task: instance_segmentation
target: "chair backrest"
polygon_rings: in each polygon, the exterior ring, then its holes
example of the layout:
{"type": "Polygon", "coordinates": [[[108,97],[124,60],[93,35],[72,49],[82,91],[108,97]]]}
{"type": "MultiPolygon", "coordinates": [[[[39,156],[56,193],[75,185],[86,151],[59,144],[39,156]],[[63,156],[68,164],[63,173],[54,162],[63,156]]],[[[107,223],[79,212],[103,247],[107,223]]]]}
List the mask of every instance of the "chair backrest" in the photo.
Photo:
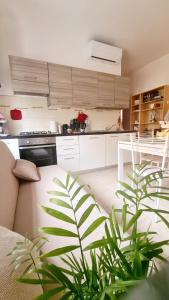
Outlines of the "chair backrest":
{"type": "MultiPolygon", "coordinates": [[[[166,161],[166,160],[169,155],[169,135],[165,138],[165,142],[163,150],[163,155],[161,157],[161,169],[163,170],[165,169],[166,161]]],[[[135,154],[133,142],[133,135],[131,132],[130,137],[131,148],[132,162],[132,166],[133,170],[135,169],[135,165],[136,161],[135,158],[135,154]]],[[[139,144],[140,140],[140,135],[138,135],[137,143],[139,144]]],[[[141,152],[139,152],[140,158],[141,161],[141,152]]]]}
{"type": "Polygon", "coordinates": [[[15,160],[9,149],[7,147],[1,140],[0,143],[0,225],[5,227],[9,229],[13,229],[15,215],[15,211],[17,202],[19,187],[19,182],[13,174],[12,171],[15,165],[15,160]]]}

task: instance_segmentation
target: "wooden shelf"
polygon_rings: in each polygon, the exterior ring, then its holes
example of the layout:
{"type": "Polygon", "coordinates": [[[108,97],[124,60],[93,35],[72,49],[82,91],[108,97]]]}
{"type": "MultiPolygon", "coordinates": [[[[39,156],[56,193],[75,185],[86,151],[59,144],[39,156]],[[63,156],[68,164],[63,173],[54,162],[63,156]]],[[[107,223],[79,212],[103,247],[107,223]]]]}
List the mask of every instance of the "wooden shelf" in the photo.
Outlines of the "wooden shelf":
{"type": "Polygon", "coordinates": [[[132,96],[131,99],[131,108],[130,112],[131,118],[131,127],[135,126],[139,131],[140,133],[144,133],[146,126],[150,131],[159,127],[160,129],[160,124],[158,122],[150,122],[151,119],[155,118],[156,120],[163,120],[165,115],[169,109],[169,85],[165,85],[165,86],[158,87],[132,96]],[[139,98],[139,103],[135,105],[135,101],[138,100],[139,98]],[[139,124],[135,124],[134,122],[139,120],[139,124]],[[155,104],[159,104],[157,108],[155,104]],[[160,98],[153,98],[155,97],[159,96],[158,97],[160,98]],[[143,101],[147,101],[148,102],[143,102],[143,101]]]}
{"type": "Polygon", "coordinates": [[[145,104],[158,103],[159,102],[160,104],[163,100],[163,98],[159,99],[156,99],[145,102],[140,103],[143,105],[145,104]]]}
{"type": "Polygon", "coordinates": [[[139,111],[144,111],[142,112],[147,111],[158,110],[162,110],[164,108],[160,107],[159,108],[155,108],[149,109],[151,108],[147,109],[142,109],[139,111]]]}
{"type": "Polygon", "coordinates": [[[140,125],[147,125],[153,124],[157,124],[161,125],[157,122],[147,122],[143,123],[140,123],[140,125]]]}

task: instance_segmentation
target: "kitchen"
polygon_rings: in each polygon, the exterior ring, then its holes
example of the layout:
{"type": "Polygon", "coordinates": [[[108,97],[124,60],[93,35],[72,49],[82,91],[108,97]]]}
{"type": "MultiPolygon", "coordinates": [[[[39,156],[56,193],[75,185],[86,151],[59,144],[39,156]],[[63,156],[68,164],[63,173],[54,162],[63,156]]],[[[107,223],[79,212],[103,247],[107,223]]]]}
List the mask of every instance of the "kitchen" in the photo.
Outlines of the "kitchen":
{"type": "MultiPolygon", "coordinates": [[[[168,259],[169,200],[168,183],[169,155],[169,39],[165,38],[169,35],[169,1],[99,0],[49,0],[0,0],[0,192],[0,299],[15,300],[50,299],[112,299],[119,298],[131,299],[132,288],[144,280],[148,283],[160,274],[161,268],[168,259]]],[[[147,298],[136,288],[136,299],[147,298]]],[[[167,295],[164,299],[169,299],[167,289],[161,288],[167,295]]],[[[156,288],[153,293],[148,299],[155,297],[156,288]]]]}
{"type": "MultiPolygon", "coordinates": [[[[9,56],[9,63],[10,73],[14,96],[1,96],[0,105],[3,121],[3,126],[1,126],[1,139],[8,144],[16,158],[20,158],[30,160],[38,166],[44,166],[53,164],[57,164],[67,170],[74,172],[89,170],[108,167],[117,164],[117,148],[119,139],[129,139],[129,117],[128,124],[123,123],[124,115],[129,115],[129,92],[130,90],[128,78],[89,70],[53,64],[35,60],[13,56],[9,56]]],[[[126,155],[126,163],[131,160],[130,155],[126,155]]]]}

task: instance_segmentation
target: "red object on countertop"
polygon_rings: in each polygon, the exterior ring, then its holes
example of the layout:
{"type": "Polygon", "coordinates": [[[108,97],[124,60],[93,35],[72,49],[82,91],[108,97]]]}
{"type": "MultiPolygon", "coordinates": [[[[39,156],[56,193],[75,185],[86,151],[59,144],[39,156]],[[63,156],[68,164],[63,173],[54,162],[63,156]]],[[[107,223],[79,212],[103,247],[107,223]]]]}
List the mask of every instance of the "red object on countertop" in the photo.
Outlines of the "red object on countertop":
{"type": "Polygon", "coordinates": [[[88,117],[85,113],[81,112],[79,112],[77,119],[78,122],[83,123],[85,122],[88,117]]]}
{"type": "Polygon", "coordinates": [[[21,120],[22,118],[22,111],[17,109],[14,109],[10,111],[10,115],[12,120],[21,120]]]}

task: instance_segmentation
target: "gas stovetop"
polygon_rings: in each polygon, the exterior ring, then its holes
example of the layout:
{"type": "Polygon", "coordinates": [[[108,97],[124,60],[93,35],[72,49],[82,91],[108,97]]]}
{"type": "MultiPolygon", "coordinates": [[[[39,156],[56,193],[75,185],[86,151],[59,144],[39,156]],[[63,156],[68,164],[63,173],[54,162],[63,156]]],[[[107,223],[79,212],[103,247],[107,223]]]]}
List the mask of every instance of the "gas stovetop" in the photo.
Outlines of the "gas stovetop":
{"type": "Polygon", "coordinates": [[[53,133],[50,131],[26,131],[24,132],[20,132],[20,136],[24,136],[37,135],[49,135],[53,133]]]}

